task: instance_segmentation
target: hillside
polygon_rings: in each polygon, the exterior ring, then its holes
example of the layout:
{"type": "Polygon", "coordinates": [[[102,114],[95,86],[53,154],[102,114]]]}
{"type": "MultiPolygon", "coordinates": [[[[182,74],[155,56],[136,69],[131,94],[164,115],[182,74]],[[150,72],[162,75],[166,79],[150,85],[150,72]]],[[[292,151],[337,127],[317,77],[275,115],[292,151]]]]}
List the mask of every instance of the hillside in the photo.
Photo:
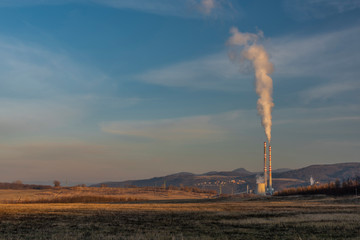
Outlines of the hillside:
{"type": "Polygon", "coordinates": [[[360,163],[341,163],[337,164],[317,165],[312,165],[307,167],[295,170],[288,171],[279,173],[273,175],[280,178],[294,178],[298,179],[309,180],[311,176],[318,181],[324,182],[333,181],[337,179],[344,179],[358,175],[360,175],[360,163]]]}
{"type": "MultiPolygon", "coordinates": [[[[239,168],[232,171],[214,171],[201,174],[196,174],[185,172],[178,173],[161,177],[156,177],[149,179],[124,181],[120,182],[105,182],[92,185],[92,187],[100,187],[101,185],[105,185],[109,187],[123,187],[136,186],[140,187],[151,186],[192,186],[204,189],[216,190],[220,193],[232,193],[243,192],[247,190],[247,186],[251,189],[255,189],[256,185],[256,176],[260,173],[250,172],[243,168],[239,168]]],[[[305,186],[309,184],[310,176],[317,182],[324,183],[338,179],[346,179],[360,175],[360,163],[340,163],[338,164],[312,165],[304,168],[296,169],[281,169],[273,171],[273,186],[275,190],[279,190],[290,187],[305,186]]]]}
{"type": "Polygon", "coordinates": [[[228,185],[231,183],[237,185],[245,183],[244,178],[248,176],[254,175],[255,174],[244,169],[237,169],[233,171],[209,172],[202,174],[195,174],[184,172],[174,174],[161,177],[156,177],[149,179],[138,180],[134,180],[118,182],[105,182],[97,184],[92,185],[92,187],[99,187],[103,185],[110,187],[123,187],[136,186],[140,187],[149,186],[164,186],[164,184],[167,186],[195,186],[200,188],[217,190],[220,182],[224,185],[228,185]]]}

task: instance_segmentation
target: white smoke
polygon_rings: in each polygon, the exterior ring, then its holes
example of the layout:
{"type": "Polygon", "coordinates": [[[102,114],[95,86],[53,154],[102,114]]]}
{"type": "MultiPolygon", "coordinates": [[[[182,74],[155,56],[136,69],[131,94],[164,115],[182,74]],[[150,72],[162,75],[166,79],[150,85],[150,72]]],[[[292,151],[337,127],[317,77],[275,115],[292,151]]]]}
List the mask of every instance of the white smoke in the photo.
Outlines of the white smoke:
{"type": "Polygon", "coordinates": [[[310,184],[311,186],[314,185],[315,181],[311,175],[310,180],[310,184]]]}
{"type": "MultiPolygon", "coordinates": [[[[243,33],[239,32],[237,28],[233,27],[230,31],[232,35],[228,40],[228,44],[233,47],[237,46],[242,47],[241,52],[240,63],[244,57],[252,63],[255,72],[256,86],[256,93],[258,94],[259,98],[257,102],[257,107],[259,115],[262,117],[262,125],[264,126],[265,132],[267,139],[270,144],[271,138],[272,117],[271,115],[272,109],[274,105],[272,97],[273,83],[272,78],[268,75],[273,72],[273,66],[266,51],[262,45],[257,44],[257,40],[263,37],[263,34],[260,30],[257,34],[249,33],[243,33]]],[[[235,60],[238,53],[234,47],[229,54],[230,59],[234,61],[235,60]]]]}
{"type": "Polygon", "coordinates": [[[256,177],[256,182],[257,184],[261,183],[265,183],[264,176],[258,175],[256,177]]]}

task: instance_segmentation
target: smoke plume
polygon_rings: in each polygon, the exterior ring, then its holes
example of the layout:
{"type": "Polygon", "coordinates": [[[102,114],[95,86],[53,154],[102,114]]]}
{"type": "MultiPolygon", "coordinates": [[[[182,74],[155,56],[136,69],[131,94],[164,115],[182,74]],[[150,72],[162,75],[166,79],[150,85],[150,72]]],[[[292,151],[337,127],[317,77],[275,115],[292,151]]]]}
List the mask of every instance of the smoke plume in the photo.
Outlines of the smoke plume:
{"type": "Polygon", "coordinates": [[[311,175],[310,180],[310,184],[311,186],[314,185],[315,181],[311,175]]]}
{"type": "Polygon", "coordinates": [[[256,175],[256,182],[257,184],[261,183],[265,183],[264,177],[260,175],[256,175]]]}
{"type": "Polygon", "coordinates": [[[272,97],[273,83],[272,78],[268,75],[273,72],[273,66],[266,51],[262,45],[257,44],[257,40],[263,37],[263,33],[261,31],[257,34],[249,33],[243,33],[239,32],[237,28],[233,27],[230,31],[232,35],[228,40],[228,44],[233,47],[231,52],[229,54],[230,60],[236,60],[237,52],[236,46],[241,47],[240,62],[244,59],[251,61],[253,67],[255,72],[256,88],[256,93],[258,94],[259,98],[257,102],[257,107],[258,113],[262,118],[262,125],[264,126],[265,132],[267,139],[270,144],[271,138],[272,117],[271,115],[272,109],[274,105],[272,97]]]}

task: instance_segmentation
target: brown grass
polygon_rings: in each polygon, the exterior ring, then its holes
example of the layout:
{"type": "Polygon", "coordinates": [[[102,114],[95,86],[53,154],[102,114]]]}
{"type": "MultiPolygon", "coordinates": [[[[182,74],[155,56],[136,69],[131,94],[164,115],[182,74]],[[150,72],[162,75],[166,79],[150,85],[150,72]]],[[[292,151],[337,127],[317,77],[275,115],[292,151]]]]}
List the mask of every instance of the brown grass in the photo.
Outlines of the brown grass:
{"type": "Polygon", "coordinates": [[[360,233],[360,198],[301,197],[243,198],[234,197],[220,200],[216,199],[208,200],[176,201],[164,203],[160,201],[149,203],[137,203],[99,204],[90,203],[46,204],[0,204],[0,239],[285,239],[359,239],[360,233]]]}
{"type": "Polygon", "coordinates": [[[360,177],[356,177],[358,178],[345,180],[341,183],[340,180],[336,180],[335,182],[331,182],[326,184],[318,184],[310,186],[304,186],[295,188],[291,188],[285,189],[277,192],[276,191],[274,195],[279,196],[302,195],[308,195],[323,194],[337,196],[352,195],[356,195],[359,191],[360,193],[360,177]]]}
{"type": "Polygon", "coordinates": [[[0,191],[0,203],[65,203],[88,202],[116,202],[133,201],[156,200],[183,199],[200,199],[212,197],[215,194],[209,193],[197,192],[179,189],[145,188],[111,188],[105,187],[101,188],[79,187],[66,187],[62,188],[41,189],[39,190],[31,189],[20,190],[2,189],[0,191]]]}

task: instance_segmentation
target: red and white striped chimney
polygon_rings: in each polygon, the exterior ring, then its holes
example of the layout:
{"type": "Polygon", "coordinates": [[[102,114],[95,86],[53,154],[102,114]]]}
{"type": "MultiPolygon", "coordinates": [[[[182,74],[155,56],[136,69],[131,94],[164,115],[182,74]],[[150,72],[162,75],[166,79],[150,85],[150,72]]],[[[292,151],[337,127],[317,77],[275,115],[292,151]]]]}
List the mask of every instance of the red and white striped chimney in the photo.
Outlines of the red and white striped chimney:
{"type": "Polygon", "coordinates": [[[267,170],[266,155],[266,142],[264,142],[264,176],[265,190],[267,187],[267,170]]]}
{"type": "Polygon", "coordinates": [[[271,147],[269,144],[269,187],[271,191],[272,188],[272,175],[271,160],[271,147]]]}

